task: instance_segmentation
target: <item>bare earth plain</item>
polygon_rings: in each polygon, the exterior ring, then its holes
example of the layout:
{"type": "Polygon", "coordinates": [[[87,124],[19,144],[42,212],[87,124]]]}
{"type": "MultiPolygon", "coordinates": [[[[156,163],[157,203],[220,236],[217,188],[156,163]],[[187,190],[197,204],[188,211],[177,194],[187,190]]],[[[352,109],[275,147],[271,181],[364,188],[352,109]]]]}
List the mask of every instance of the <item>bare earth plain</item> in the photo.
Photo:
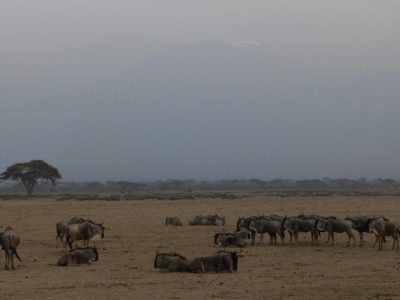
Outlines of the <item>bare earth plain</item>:
{"type": "MultiPolygon", "coordinates": [[[[18,250],[23,262],[17,262],[17,270],[11,271],[0,269],[0,299],[212,299],[216,298],[245,299],[400,299],[400,252],[392,251],[390,237],[381,252],[372,248],[374,237],[369,233],[365,238],[367,245],[363,248],[358,247],[358,233],[356,237],[357,246],[346,247],[347,237],[337,233],[334,246],[326,246],[327,235],[323,235],[318,246],[312,246],[308,234],[301,235],[298,245],[270,246],[267,237],[261,245],[257,236],[256,245],[245,248],[236,273],[211,273],[207,274],[167,273],[152,269],[156,246],[163,251],[176,251],[190,258],[212,254],[218,249],[213,243],[212,234],[217,230],[234,230],[237,218],[243,216],[267,214],[294,215],[301,213],[307,214],[334,215],[343,218],[347,215],[363,214],[384,215],[400,221],[400,197],[289,197],[283,198],[258,195],[237,200],[210,199],[169,201],[79,201],[23,200],[0,201],[0,224],[3,228],[9,224],[22,238],[18,250]],[[104,222],[108,229],[105,233],[104,244],[99,251],[100,261],[91,265],[60,267],[56,266],[57,259],[65,253],[63,249],[55,247],[55,223],[60,219],[74,216],[81,216],[104,222]],[[226,215],[226,227],[187,226],[188,219],[197,214],[213,214],[226,215]],[[186,224],[181,227],[166,227],[164,221],[166,216],[178,216],[186,224]]],[[[0,255],[0,261],[4,264],[4,254],[0,255]]]]}

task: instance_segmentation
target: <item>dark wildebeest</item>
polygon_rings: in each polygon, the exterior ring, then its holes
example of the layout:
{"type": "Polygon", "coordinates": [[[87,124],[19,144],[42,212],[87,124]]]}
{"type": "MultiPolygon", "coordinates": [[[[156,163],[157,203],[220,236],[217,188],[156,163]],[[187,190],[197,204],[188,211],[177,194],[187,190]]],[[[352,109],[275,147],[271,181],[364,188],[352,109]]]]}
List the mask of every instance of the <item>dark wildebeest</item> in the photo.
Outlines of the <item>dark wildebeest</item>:
{"type": "Polygon", "coordinates": [[[242,248],[247,246],[247,241],[246,243],[245,238],[242,238],[242,233],[246,233],[246,238],[248,237],[248,233],[242,231],[240,232],[231,233],[227,232],[218,232],[214,234],[214,243],[219,246],[222,247],[238,247],[242,249],[242,248]]]}
{"type": "Polygon", "coordinates": [[[75,264],[80,265],[86,263],[84,264],[89,264],[100,259],[99,258],[98,252],[96,247],[87,247],[85,248],[77,248],[72,250],[67,254],[66,254],[59,258],[58,262],[56,263],[60,266],[66,266],[70,264],[75,264]]]}
{"type": "Polygon", "coordinates": [[[236,252],[218,252],[217,254],[210,256],[194,258],[189,265],[190,272],[200,273],[207,272],[226,272],[224,271],[230,272],[237,271],[238,265],[238,256],[236,252]]]}
{"type": "Polygon", "coordinates": [[[82,240],[85,246],[87,247],[90,241],[94,241],[101,238],[102,240],[104,237],[104,232],[105,228],[102,223],[95,223],[92,221],[87,220],[86,222],[73,224],[67,226],[66,235],[66,240],[71,250],[72,248],[72,244],[77,241],[82,240]]]}
{"type": "Polygon", "coordinates": [[[221,217],[217,215],[197,215],[199,216],[195,216],[192,220],[189,221],[189,225],[201,225],[220,226],[224,226],[225,224],[225,217],[221,217]]]}
{"type": "MultiPolygon", "coordinates": [[[[375,219],[380,218],[380,217],[387,221],[389,221],[390,220],[382,216],[354,216],[352,217],[348,216],[344,219],[352,222],[353,229],[354,229],[359,233],[360,237],[360,241],[359,246],[362,247],[364,243],[363,237],[363,233],[370,233],[369,226],[370,222],[375,219]]],[[[384,238],[383,241],[385,241],[384,238]]]]}
{"type": "Polygon", "coordinates": [[[296,244],[298,241],[298,236],[299,232],[310,232],[311,234],[312,244],[316,243],[318,238],[318,233],[316,227],[316,220],[312,218],[308,218],[290,217],[283,222],[283,228],[289,233],[290,237],[290,242],[292,242],[292,236],[294,236],[296,244]]]}
{"type": "Polygon", "coordinates": [[[68,225],[74,224],[81,223],[85,221],[85,219],[78,217],[72,217],[70,220],[64,219],[56,223],[56,246],[58,249],[58,243],[60,239],[62,246],[62,247],[66,247],[66,241],[64,244],[64,238],[66,234],[66,230],[68,225]]]}
{"type": "Polygon", "coordinates": [[[166,217],[165,224],[166,225],[177,226],[181,226],[183,225],[181,221],[178,217],[166,217]]]}
{"type": "Polygon", "coordinates": [[[385,219],[381,218],[375,218],[370,221],[369,226],[369,230],[375,234],[376,239],[373,247],[375,248],[377,242],[379,242],[379,246],[378,250],[382,250],[383,248],[383,238],[386,236],[390,236],[393,238],[393,242],[392,249],[396,248],[395,247],[395,244],[397,244],[397,250],[399,250],[398,235],[399,237],[400,228],[399,224],[391,221],[386,221],[385,219]]]}
{"type": "Polygon", "coordinates": [[[14,261],[14,254],[17,258],[17,259],[21,261],[21,260],[16,250],[16,249],[20,242],[20,238],[10,226],[8,226],[5,231],[0,234],[0,244],[5,253],[5,269],[9,271],[9,266],[11,261],[11,268],[15,270],[14,261]]]}
{"type": "Polygon", "coordinates": [[[156,251],[156,255],[154,261],[154,268],[170,272],[184,272],[189,271],[189,260],[177,253],[159,253],[157,249],[156,251]]]}
{"type": "Polygon", "coordinates": [[[328,244],[331,240],[331,245],[335,244],[334,243],[334,233],[346,233],[348,237],[347,247],[348,246],[350,246],[350,242],[352,238],[355,246],[355,238],[353,233],[352,232],[352,222],[346,220],[332,219],[324,219],[320,218],[322,219],[317,220],[315,225],[318,230],[322,232],[328,232],[328,244]]]}

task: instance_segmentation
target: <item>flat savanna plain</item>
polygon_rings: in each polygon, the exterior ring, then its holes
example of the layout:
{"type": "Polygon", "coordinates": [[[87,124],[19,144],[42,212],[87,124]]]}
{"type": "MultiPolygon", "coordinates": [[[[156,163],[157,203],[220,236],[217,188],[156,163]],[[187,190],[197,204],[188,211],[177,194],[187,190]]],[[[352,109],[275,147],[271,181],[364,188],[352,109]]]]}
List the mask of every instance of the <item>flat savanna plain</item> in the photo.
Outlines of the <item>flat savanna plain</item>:
{"type": "MultiPolygon", "coordinates": [[[[23,261],[17,263],[18,269],[14,271],[0,270],[0,299],[210,299],[214,298],[251,299],[400,299],[400,252],[392,251],[390,237],[381,252],[372,248],[374,237],[370,234],[365,237],[367,243],[364,248],[358,247],[358,235],[356,235],[357,247],[346,247],[346,236],[337,233],[334,246],[328,247],[325,242],[327,238],[324,233],[318,246],[311,246],[309,234],[301,234],[299,245],[269,246],[267,235],[262,245],[257,238],[256,245],[245,248],[239,262],[238,273],[199,274],[181,273],[164,273],[152,268],[156,247],[163,251],[176,251],[190,258],[211,254],[218,249],[213,243],[212,234],[217,230],[234,230],[237,217],[266,214],[295,215],[299,213],[327,215],[335,215],[343,218],[349,214],[381,214],[400,221],[400,197],[290,197],[284,198],[258,195],[235,200],[210,199],[169,201],[79,201],[23,200],[0,201],[0,226],[10,225],[21,235],[21,242],[18,251],[23,261]],[[64,267],[55,266],[57,259],[64,254],[64,249],[55,247],[55,223],[61,218],[80,216],[102,221],[108,228],[105,233],[104,249],[100,248],[100,261],[91,265],[64,267]],[[213,214],[226,215],[226,227],[203,227],[187,225],[189,218],[197,214],[213,214]],[[182,227],[166,227],[164,221],[166,216],[178,216],[186,224],[182,227]]],[[[1,254],[1,264],[5,260],[1,254]]]]}

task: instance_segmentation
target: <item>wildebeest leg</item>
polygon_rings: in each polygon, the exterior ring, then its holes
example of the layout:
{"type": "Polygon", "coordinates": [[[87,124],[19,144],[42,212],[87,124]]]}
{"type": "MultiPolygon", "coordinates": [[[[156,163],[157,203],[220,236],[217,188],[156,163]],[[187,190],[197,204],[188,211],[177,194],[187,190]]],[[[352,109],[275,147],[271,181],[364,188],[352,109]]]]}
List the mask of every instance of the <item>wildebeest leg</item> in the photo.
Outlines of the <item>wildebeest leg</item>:
{"type": "Polygon", "coordinates": [[[15,268],[14,263],[14,253],[11,249],[11,256],[10,254],[11,260],[11,267],[14,271],[15,268]]]}
{"type": "Polygon", "coordinates": [[[331,234],[331,245],[334,245],[334,232],[329,233],[331,234]]]}
{"type": "Polygon", "coordinates": [[[360,234],[360,241],[359,246],[362,247],[363,247],[364,243],[363,238],[363,232],[358,233],[360,234]]]}
{"type": "Polygon", "coordinates": [[[262,243],[263,239],[263,233],[260,233],[260,243],[262,243]]]}
{"type": "Polygon", "coordinates": [[[255,243],[255,238],[256,232],[254,231],[251,232],[252,245],[256,244],[255,243]]]}
{"type": "Polygon", "coordinates": [[[397,251],[398,249],[398,237],[396,232],[392,234],[393,241],[392,250],[394,250],[395,246],[396,243],[397,245],[397,251]]]}
{"type": "Polygon", "coordinates": [[[290,243],[292,243],[293,233],[292,231],[288,231],[290,236],[290,243]]]}
{"type": "Polygon", "coordinates": [[[8,270],[8,265],[9,255],[8,250],[4,250],[5,254],[5,269],[8,270]]]}
{"type": "Polygon", "coordinates": [[[352,236],[352,233],[351,232],[347,232],[348,238],[347,247],[351,246],[350,245],[351,240],[352,236]]]}
{"type": "Polygon", "coordinates": [[[375,241],[373,247],[374,248],[375,248],[377,243],[379,239],[379,235],[375,233],[375,241]]]}

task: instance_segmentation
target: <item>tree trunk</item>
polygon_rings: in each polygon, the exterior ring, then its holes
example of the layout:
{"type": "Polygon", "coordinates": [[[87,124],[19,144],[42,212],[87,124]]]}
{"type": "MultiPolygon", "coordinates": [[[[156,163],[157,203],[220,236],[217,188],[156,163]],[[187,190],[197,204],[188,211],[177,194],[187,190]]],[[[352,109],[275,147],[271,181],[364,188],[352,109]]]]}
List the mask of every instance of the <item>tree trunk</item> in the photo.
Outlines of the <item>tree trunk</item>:
{"type": "Polygon", "coordinates": [[[25,181],[21,182],[23,183],[27,191],[27,195],[28,197],[32,196],[33,190],[33,189],[35,182],[31,181],[25,181]]]}

